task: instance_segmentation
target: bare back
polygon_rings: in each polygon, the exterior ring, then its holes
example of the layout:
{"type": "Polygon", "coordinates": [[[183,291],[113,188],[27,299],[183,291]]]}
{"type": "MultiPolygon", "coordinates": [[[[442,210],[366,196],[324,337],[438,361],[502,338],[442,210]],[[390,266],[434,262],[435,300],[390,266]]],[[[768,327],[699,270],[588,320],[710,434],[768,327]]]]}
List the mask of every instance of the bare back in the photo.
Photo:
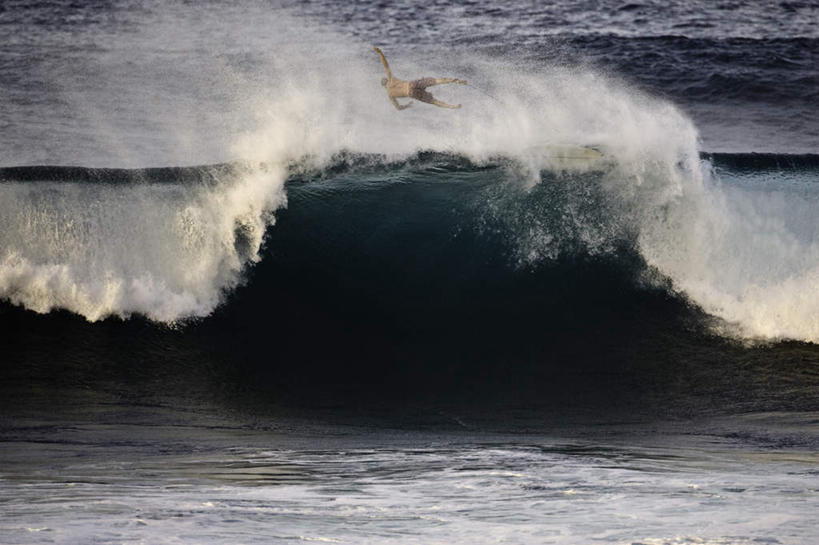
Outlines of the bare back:
{"type": "Polygon", "coordinates": [[[389,76],[386,88],[389,98],[397,98],[410,97],[411,89],[411,82],[389,76]]]}

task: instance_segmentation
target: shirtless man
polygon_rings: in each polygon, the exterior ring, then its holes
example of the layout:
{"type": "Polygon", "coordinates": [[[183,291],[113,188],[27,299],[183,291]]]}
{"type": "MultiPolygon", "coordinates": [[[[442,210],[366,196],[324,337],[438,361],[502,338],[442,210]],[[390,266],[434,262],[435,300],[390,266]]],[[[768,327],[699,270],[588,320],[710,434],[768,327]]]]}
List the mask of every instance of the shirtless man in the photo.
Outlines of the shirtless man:
{"type": "Polygon", "coordinates": [[[456,83],[464,86],[467,82],[464,80],[452,78],[423,78],[411,81],[402,80],[393,76],[387,61],[383,53],[380,48],[374,46],[373,49],[378,53],[385,68],[387,77],[381,79],[381,83],[386,89],[390,100],[397,110],[402,110],[408,108],[413,103],[411,101],[404,105],[400,105],[395,98],[412,98],[441,107],[456,109],[461,107],[461,104],[453,105],[447,104],[436,99],[426,90],[427,87],[440,84],[456,83]]]}

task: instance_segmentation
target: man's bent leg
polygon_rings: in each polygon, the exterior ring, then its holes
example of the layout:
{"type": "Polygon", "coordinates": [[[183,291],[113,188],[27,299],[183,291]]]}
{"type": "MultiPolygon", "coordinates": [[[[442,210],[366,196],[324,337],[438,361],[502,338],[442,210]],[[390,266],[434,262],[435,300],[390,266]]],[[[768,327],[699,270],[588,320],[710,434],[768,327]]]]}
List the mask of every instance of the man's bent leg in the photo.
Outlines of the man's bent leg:
{"type": "Polygon", "coordinates": [[[411,82],[411,87],[419,89],[424,89],[427,87],[437,84],[437,79],[430,77],[426,77],[415,80],[411,82]]]}
{"type": "Polygon", "coordinates": [[[419,101],[445,108],[457,109],[461,107],[461,105],[453,105],[447,104],[436,99],[429,92],[419,88],[412,89],[411,97],[419,101]]]}
{"type": "Polygon", "coordinates": [[[454,78],[434,78],[430,77],[428,78],[424,78],[417,80],[413,83],[417,85],[421,88],[425,88],[430,86],[442,84],[456,83],[461,84],[466,84],[465,80],[454,78]]]}
{"type": "Polygon", "coordinates": [[[440,101],[436,99],[434,99],[430,102],[438,107],[454,109],[459,109],[461,108],[461,104],[453,105],[448,104],[440,101]]]}

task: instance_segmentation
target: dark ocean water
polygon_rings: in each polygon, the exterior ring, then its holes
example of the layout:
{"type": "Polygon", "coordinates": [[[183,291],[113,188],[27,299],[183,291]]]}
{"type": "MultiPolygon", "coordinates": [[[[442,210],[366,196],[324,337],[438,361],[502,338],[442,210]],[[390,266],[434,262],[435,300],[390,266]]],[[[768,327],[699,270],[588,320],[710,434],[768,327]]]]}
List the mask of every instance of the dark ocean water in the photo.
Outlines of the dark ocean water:
{"type": "Polygon", "coordinates": [[[0,5],[0,450],[0,543],[266,543],[284,541],[478,543],[811,543],[815,537],[819,396],[819,128],[818,7],[811,3],[594,2],[490,5],[472,2],[175,4],[124,2],[5,2],[0,5]],[[464,106],[453,112],[418,103],[395,112],[377,82],[384,73],[371,45],[381,45],[399,77],[464,76],[470,85],[433,87],[435,97],[464,106]]]}

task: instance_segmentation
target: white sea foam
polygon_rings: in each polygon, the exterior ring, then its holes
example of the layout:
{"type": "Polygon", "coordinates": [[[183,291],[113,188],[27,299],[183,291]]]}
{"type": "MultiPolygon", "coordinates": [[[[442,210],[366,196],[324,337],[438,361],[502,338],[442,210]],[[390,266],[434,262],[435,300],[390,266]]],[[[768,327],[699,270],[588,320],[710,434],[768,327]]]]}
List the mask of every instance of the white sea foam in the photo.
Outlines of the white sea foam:
{"type": "Polygon", "coordinates": [[[245,263],[256,260],[270,211],[284,202],[282,170],[255,171],[214,188],[149,185],[116,186],[96,184],[0,184],[0,291],[6,299],[41,313],[56,308],[66,308],[93,321],[109,315],[125,316],[137,312],[159,321],[171,322],[183,317],[208,315],[220,301],[221,290],[234,286],[245,263]]]}
{"type": "Polygon", "coordinates": [[[812,198],[785,186],[776,192],[727,186],[717,180],[712,180],[698,191],[690,191],[644,219],[640,237],[640,249],[647,261],[673,280],[677,288],[708,312],[725,320],[742,336],[767,339],[790,338],[819,342],[819,297],[815,288],[819,280],[819,223],[816,218],[815,194],[812,198]]]}

